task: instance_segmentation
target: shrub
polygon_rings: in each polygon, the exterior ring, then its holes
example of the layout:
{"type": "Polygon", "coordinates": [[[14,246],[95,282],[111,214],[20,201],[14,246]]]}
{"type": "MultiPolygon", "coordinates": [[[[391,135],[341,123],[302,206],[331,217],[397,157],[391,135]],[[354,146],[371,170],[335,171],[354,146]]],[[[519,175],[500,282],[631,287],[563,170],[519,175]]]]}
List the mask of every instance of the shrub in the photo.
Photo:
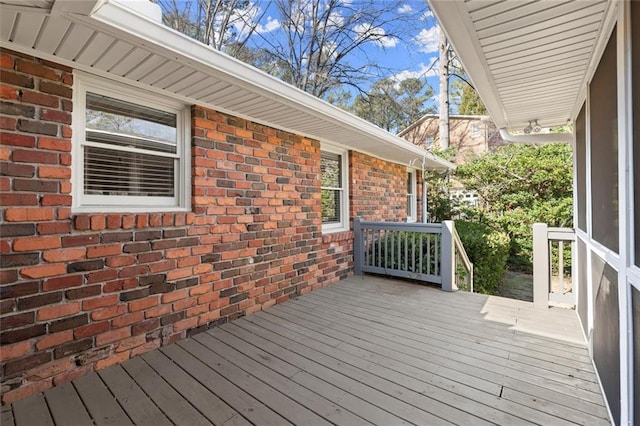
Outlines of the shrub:
{"type": "Polygon", "coordinates": [[[495,230],[484,224],[478,222],[456,221],[455,225],[466,252],[474,266],[474,291],[480,293],[493,294],[501,281],[505,270],[510,247],[510,240],[507,234],[503,232],[495,230]]]}

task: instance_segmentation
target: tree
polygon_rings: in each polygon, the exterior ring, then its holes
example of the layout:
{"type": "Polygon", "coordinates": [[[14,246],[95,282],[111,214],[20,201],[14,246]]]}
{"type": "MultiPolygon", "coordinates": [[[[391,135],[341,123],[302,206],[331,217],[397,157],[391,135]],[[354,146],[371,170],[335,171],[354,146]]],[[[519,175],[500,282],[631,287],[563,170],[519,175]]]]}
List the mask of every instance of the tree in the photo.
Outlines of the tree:
{"type": "Polygon", "coordinates": [[[396,11],[404,5],[403,0],[274,0],[283,36],[275,37],[269,34],[256,33],[252,40],[253,45],[271,57],[271,63],[278,65],[271,68],[271,73],[296,87],[326,100],[331,92],[347,86],[362,92],[370,80],[380,77],[384,70],[368,57],[364,47],[373,44],[382,49],[394,46],[409,33],[410,28],[417,23],[411,14],[399,15],[396,11]],[[353,62],[355,52],[366,62],[353,62]]]}
{"type": "Polygon", "coordinates": [[[481,207],[467,211],[468,215],[506,232],[511,238],[509,265],[511,269],[530,271],[532,254],[531,225],[536,222],[543,222],[553,226],[572,226],[572,207],[573,203],[572,182],[572,150],[570,145],[562,144],[533,145],[511,144],[500,148],[494,152],[485,154],[457,167],[455,177],[468,189],[476,190],[482,203],[481,207]]]}
{"type": "Polygon", "coordinates": [[[394,79],[387,78],[375,82],[366,94],[357,95],[354,101],[352,109],[356,115],[388,131],[396,131],[407,126],[420,118],[428,111],[424,106],[425,102],[432,97],[432,88],[426,87],[424,82],[415,78],[408,78],[398,83],[394,79]]]}
{"type": "Polygon", "coordinates": [[[440,36],[438,48],[439,54],[439,110],[439,143],[440,149],[446,149],[450,146],[449,139],[449,83],[450,47],[443,29],[440,27],[440,36]]]}
{"type": "Polygon", "coordinates": [[[260,21],[264,14],[270,2],[257,3],[247,0],[159,0],[158,2],[163,10],[163,21],[166,25],[218,50],[224,51],[233,56],[237,56],[257,29],[260,21]]]}
{"type": "Polygon", "coordinates": [[[458,113],[465,115],[486,115],[487,113],[486,107],[475,90],[472,86],[465,82],[461,82],[462,87],[460,104],[458,108],[458,113]]]}

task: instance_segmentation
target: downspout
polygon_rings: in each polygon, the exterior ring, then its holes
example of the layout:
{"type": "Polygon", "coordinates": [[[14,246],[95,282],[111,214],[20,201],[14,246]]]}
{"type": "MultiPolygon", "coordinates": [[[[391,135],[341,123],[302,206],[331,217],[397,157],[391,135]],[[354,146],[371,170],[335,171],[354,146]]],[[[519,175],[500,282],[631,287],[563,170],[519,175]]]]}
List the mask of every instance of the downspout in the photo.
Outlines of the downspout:
{"type": "Polygon", "coordinates": [[[514,135],[508,132],[506,128],[501,128],[499,131],[502,139],[507,142],[518,143],[540,144],[553,143],[573,143],[574,137],[573,133],[547,133],[514,135]]]}

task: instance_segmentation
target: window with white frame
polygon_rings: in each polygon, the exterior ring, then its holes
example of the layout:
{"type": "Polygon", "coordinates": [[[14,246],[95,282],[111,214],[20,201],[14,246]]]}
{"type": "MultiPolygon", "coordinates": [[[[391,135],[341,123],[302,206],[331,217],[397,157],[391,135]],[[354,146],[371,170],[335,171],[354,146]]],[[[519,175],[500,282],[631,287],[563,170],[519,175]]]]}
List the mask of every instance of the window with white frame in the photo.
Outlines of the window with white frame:
{"type": "Polygon", "coordinates": [[[349,229],[348,206],[347,151],[323,147],[321,154],[321,191],[322,217],[323,231],[328,232],[340,231],[349,229]]]}
{"type": "Polygon", "coordinates": [[[188,111],[184,104],[174,102],[110,82],[78,75],[75,93],[74,130],[75,142],[74,209],[81,211],[86,210],[129,211],[186,209],[190,197],[189,132],[188,111]]]}
{"type": "Polygon", "coordinates": [[[417,213],[416,178],[416,170],[409,170],[407,173],[407,222],[415,222],[417,219],[417,213]]]}

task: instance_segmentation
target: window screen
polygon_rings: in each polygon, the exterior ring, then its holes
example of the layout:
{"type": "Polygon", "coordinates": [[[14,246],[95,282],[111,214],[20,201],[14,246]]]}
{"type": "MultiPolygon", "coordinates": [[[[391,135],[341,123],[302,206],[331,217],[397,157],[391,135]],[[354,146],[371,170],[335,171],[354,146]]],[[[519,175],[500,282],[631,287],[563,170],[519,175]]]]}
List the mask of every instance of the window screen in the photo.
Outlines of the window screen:
{"type": "Polygon", "coordinates": [[[341,223],[342,219],[343,186],[342,185],[343,180],[342,177],[342,156],[339,154],[324,152],[321,155],[321,191],[322,213],[322,222],[326,224],[329,223],[341,223]]]}
{"type": "Polygon", "coordinates": [[[615,27],[589,87],[590,92],[591,164],[592,218],[592,235],[594,239],[617,253],[619,248],[618,197],[618,156],[617,95],[616,32],[615,27]]]}
{"type": "MultiPolygon", "coordinates": [[[[633,128],[633,152],[634,186],[634,194],[635,252],[635,264],[640,267],[640,78],[637,77],[640,75],[640,2],[634,1],[630,3],[631,11],[632,51],[632,70],[633,128]]],[[[640,389],[635,391],[640,395],[640,389]]],[[[636,414],[640,419],[640,413],[636,414]]]]}
{"type": "Polygon", "coordinates": [[[586,232],[587,230],[586,207],[586,138],[585,115],[585,106],[583,105],[575,122],[575,145],[576,165],[577,201],[576,199],[578,216],[577,220],[578,224],[578,228],[586,232]]]}
{"type": "Polygon", "coordinates": [[[176,174],[179,163],[176,114],[158,110],[87,91],[84,154],[84,195],[159,197],[174,197],[176,193],[176,174]]]}

